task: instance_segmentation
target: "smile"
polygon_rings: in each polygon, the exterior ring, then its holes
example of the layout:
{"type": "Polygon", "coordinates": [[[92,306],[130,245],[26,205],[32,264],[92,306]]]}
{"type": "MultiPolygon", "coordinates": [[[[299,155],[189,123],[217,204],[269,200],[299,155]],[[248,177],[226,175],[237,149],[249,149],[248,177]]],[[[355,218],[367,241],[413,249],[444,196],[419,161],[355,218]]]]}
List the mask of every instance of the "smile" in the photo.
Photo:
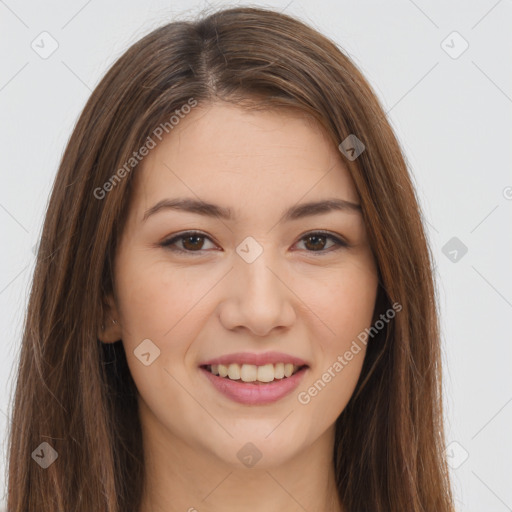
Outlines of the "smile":
{"type": "Polygon", "coordinates": [[[205,369],[209,370],[213,375],[218,375],[221,377],[236,381],[260,383],[268,383],[290,377],[296,373],[301,368],[306,365],[301,366],[290,363],[285,363],[267,364],[259,366],[250,364],[245,364],[231,363],[227,365],[221,364],[206,365],[205,369]]]}
{"type": "Polygon", "coordinates": [[[262,366],[232,363],[228,365],[211,365],[201,366],[200,370],[215,390],[225,397],[235,402],[248,405],[262,405],[277,402],[293,392],[298,386],[309,369],[307,365],[299,366],[288,363],[267,364],[262,366]]]}

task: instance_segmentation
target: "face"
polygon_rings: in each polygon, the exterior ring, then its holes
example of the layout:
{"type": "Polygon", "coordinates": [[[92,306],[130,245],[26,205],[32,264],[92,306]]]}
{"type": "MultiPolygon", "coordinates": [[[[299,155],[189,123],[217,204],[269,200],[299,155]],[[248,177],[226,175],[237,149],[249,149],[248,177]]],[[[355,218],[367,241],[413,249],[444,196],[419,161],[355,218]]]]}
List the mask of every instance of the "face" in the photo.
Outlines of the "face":
{"type": "Polygon", "coordinates": [[[219,103],[195,107],[144,159],[137,172],[133,200],[115,261],[115,304],[111,313],[120,326],[110,341],[121,338],[138,392],[142,427],[147,436],[193,447],[209,458],[240,467],[242,457],[257,449],[262,455],[258,467],[273,467],[308,449],[329,432],[353,393],[365,355],[365,345],[347,361],[344,356],[362,331],[371,325],[378,284],[376,265],[368,241],[357,192],[337,148],[314,122],[296,114],[277,112],[250,112],[229,104],[219,103]],[[339,200],[340,208],[301,206],[339,200]],[[215,206],[193,206],[198,200],[215,206]]]}

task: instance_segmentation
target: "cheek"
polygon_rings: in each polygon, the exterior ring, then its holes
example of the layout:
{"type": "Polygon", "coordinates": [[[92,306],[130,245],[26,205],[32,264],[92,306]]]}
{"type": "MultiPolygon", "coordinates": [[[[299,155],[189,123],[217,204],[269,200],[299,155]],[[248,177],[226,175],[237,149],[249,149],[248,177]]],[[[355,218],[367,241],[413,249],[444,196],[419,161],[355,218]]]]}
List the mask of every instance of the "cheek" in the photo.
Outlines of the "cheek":
{"type": "Polygon", "coordinates": [[[126,334],[132,339],[154,338],[166,343],[176,337],[175,333],[186,324],[188,319],[200,305],[200,300],[208,288],[208,283],[203,279],[194,279],[190,269],[170,269],[154,260],[150,261],[143,254],[138,257],[136,253],[119,262],[118,296],[123,325],[126,329],[126,334]]]}
{"type": "Polygon", "coordinates": [[[377,293],[377,279],[367,273],[355,275],[356,273],[347,275],[335,289],[330,291],[331,302],[330,309],[330,320],[332,328],[335,333],[334,338],[338,340],[336,344],[340,349],[356,337],[361,331],[370,326],[373,315],[377,293]]]}
{"type": "Polygon", "coordinates": [[[169,271],[159,262],[151,261],[134,251],[123,259],[119,259],[116,286],[122,329],[122,338],[129,368],[140,394],[152,410],[158,410],[169,397],[174,397],[165,405],[171,410],[184,407],[179,401],[180,387],[171,375],[181,382],[186,378],[186,371],[183,365],[191,344],[203,326],[198,318],[201,314],[200,299],[208,288],[208,282],[190,279],[186,269],[169,271]],[[148,353],[149,365],[144,365],[143,354],[148,353]],[[154,392],[160,390],[162,394],[154,392]]]}
{"type": "Polygon", "coordinates": [[[333,424],[346,407],[352,396],[360,375],[366,351],[365,346],[361,344],[359,353],[351,356],[351,360],[347,361],[341,352],[339,361],[336,356],[323,367],[316,370],[304,384],[297,390],[296,397],[298,409],[304,418],[304,424],[308,424],[308,429],[317,435],[333,424]]]}
{"type": "Polygon", "coordinates": [[[354,264],[334,273],[329,280],[323,280],[314,288],[309,286],[312,291],[308,305],[320,319],[316,324],[316,332],[312,333],[316,350],[315,363],[309,377],[297,391],[297,400],[304,412],[312,421],[311,428],[321,429],[333,423],[346,406],[352,395],[360,375],[366,352],[363,333],[371,324],[377,294],[378,280],[373,267],[354,264]]]}
{"type": "Polygon", "coordinates": [[[305,302],[310,311],[304,315],[317,317],[315,338],[324,353],[332,355],[346,348],[357,335],[371,324],[377,293],[378,279],[371,259],[362,265],[361,260],[348,261],[343,267],[320,273],[307,280],[297,282],[300,297],[307,297],[305,302]]]}

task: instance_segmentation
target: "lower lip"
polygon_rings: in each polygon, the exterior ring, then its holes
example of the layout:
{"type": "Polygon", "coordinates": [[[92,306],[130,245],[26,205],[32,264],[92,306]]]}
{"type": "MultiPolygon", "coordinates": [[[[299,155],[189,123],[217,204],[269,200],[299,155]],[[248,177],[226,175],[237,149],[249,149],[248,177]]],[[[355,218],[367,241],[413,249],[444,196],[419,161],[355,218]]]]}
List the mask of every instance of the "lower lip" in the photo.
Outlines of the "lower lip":
{"type": "Polygon", "coordinates": [[[235,402],[252,405],[258,405],[276,402],[296,389],[309,367],[305,367],[300,370],[290,377],[276,380],[270,383],[248,383],[232,380],[226,377],[221,377],[213,374],[208,370],[200,367],[200,369],[218,391],[235,402]]]}

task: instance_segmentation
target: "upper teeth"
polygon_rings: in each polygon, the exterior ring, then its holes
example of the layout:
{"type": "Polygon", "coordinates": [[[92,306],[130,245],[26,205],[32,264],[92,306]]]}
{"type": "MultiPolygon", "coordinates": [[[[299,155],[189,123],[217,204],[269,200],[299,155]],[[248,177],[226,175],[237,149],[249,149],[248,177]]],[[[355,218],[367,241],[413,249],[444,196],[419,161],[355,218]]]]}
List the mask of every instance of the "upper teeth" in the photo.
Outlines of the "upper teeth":
{"type": "Polygon", "coordinates": [[[257,381],[266,382],[270,382],[276,379],[281,379],[285,377],[289,377],[299,369],[299,366],[288,363],[267,364],[260,366],[245,364],[240,365],[236,363],[232,363],[228,365],[219,364],[210,366],[210,371],[215,375],[219,375],[222,377],[228,377],[233,380],[240,379],[245,382],[252,382],[257,381]]]}

